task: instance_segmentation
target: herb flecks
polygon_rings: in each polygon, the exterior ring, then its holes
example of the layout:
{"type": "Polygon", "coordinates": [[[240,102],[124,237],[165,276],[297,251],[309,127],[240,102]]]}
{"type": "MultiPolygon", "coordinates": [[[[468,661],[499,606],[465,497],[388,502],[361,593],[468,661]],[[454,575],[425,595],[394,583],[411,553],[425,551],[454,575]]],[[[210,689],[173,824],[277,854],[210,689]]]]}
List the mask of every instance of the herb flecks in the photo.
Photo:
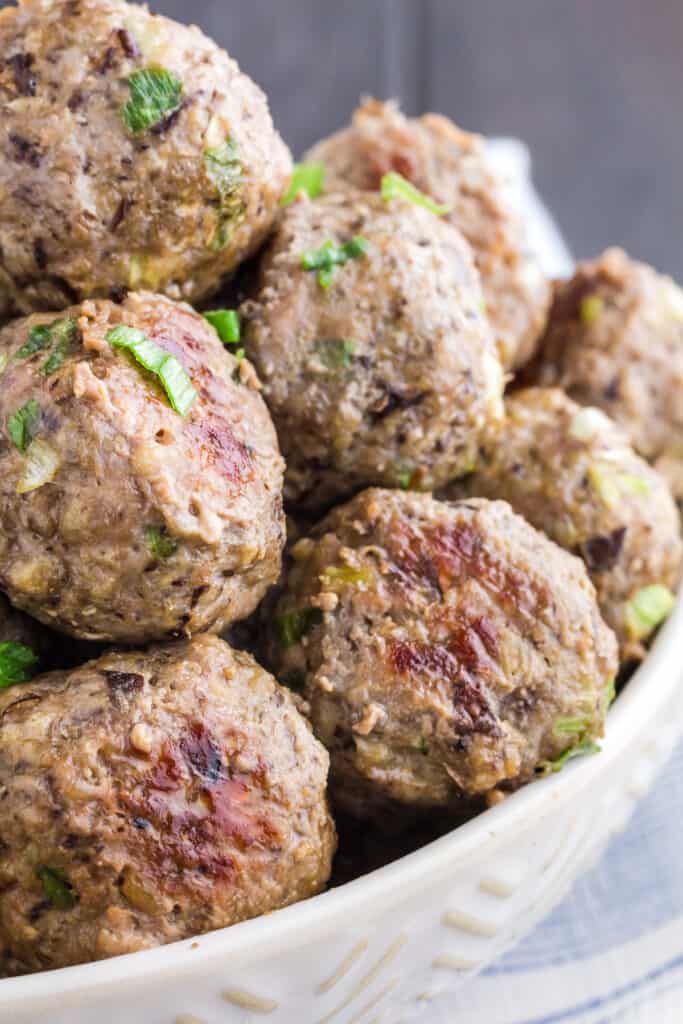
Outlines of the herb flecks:
{"type": "Polygon", "coordinates": [[[311,198],[317,198],[323,190],[325,175],[325,169],[323,164],[318,162],[296,163],[287,193],[280,202],[283,207],[288,205],[296,199],[299,194],[303,192],[311,198]]]}
{"type": "Polygon", "coordinates": [[[8,434],[19,451],[25,453],[37,431],[41,417],[41,408],[39,402],[35,399],[30,399],[27,403],[10,416],[7,423],[8,434]]]}
{"type": "Polygon", "coordinates": [[[178,541],[169,535],[165,526],[160,527],[151,525],[144,526],[144,535],[150,551],[153,557],[158,560],[165,560],[174,554],[178,547],[178,541]]]}
{"type": "Polygon", "coordinates": [[[72,346],[77,342],[79,334],[77,322],[74,318],[60,318],[48,324],[35,325],[30,331],[28,339],[15,355],[17,359],[27,359],[39,352],[51,348],[51,352],[41,369],[43,376],[49,376],[60,368],[72,346]]]}
{"type": "Polygon", "coordinates": [[[381,186],[382,199],[386,202],[396,199],[402,199],[427,209],[438,216],[443,216],[449,213],[453,207],[438,203],[419,190],[401,175],[395,172],[390,172],[382,177],[381,186]]]}
{"type": "Polygon", "coordinates": [[[219,204],[218,220],[216,230],[210,245],[213,251],[220,251],[226,247],[237,223],[245,211],[246,207],[241,195],[244,178],[237,143],[229,138],[221,145],[206,150],[204,154],[206,171],[218,194],[219,204]]]}
{"type": "Polygon", "coordinates": [[[184,94],[183,84],[173,73],[161,67],[154,66],[132,72],[127,81],[131,96],[121,109],[121,116],[126,127],[132,134],[139,135],[159,124],[180,109],[184,94]]]}
{"type": "Polygon", "coordinates": [[[34,651],[26,645],[10,641],[0,643],[0,689],[7,688],[16,684],[26,682],[33,678],[36,672],[38,664],[38,658],[34,651]]]}
{"type": "Polygon", "coordinates": [[[330,288],[337,268],[343,266],[352,259],[358,258],[366,254],[370,246],[370,242],[362,236],[356,236],[340,246],[330,239],[318,249],[303,253],[301,257],[301,266],[308,271],[318,271],[318,283],[324,289],[330,288]]]}
{"type": "Polygon", "coordinates": [[[326,368],[334,371],[342,369],[347,369],[352,365],[353,357],[357,347],[355,341],[338,338],[326,338],[319,340],[316,344],[315,349],[321,361],[326,368]]]}
{"type": "Polygon", "coordinates": [[[322,619],[322,614],[319,609],[306,608],[304,609],[296,609],[282,614],[276,618],[275,623],[276,636],[281,647],[288,648],[296,644],[309,630],[313,626],[320,623],[322,619]]]}
{"type": "Polygon", "coordinates": [[[78,902],[78,897],[71,883],[65,875],[56,869],[45,866],[38,866],[36,870],[36,874],[41,883],[45,895],[55,909],[68,910],[74,909],[78,902]]]}
{"type": "Polygon", "coordinates": [[[141,330],[124,325],[120,325],[107,332],[106,339],[113,347],[128,351],[140,366],[152,373],[159,381],[173,409],[183,417],[187,415],[196,398],[197,394],[185,369],[177,358],[146,337],[141,330]]]}

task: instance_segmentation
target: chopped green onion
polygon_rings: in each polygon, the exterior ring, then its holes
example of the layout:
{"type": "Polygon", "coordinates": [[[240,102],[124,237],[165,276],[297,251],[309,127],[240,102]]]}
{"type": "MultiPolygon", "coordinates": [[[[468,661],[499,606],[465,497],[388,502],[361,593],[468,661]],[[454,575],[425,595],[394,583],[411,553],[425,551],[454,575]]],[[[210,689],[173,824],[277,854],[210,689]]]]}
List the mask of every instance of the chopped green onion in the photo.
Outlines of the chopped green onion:
{"type": "Polygon", "coordinates": [[[176,357],[172,355],[145,336],[141,330],[124,325],[119,325],[108,332],[105,339],[115,348],[119,348],[129,351],[141,366],[156,375],[164,390],[173,409],[184,417],[189,411],[197,396],[196,392],[185,369],[176,357]]]}
{"type": "Polygon", "coordinates": [[[47,347],[51,342],[52,338],[50,326],[42,324],[31,328],[28,339],[20,349],[16,352],[16,358],[21,359],[26,359],[47,347]]]}
{"type": "Polygon", "coordinates": [[[572,759],[577,757],[591,755],[599,753],[601,749],[599,745],[592,741],[587,740],[568,749],[559,757],[552,761],[541,761],[537,767],[537,773],[544,776],[561,771],[567,762],[572,759]]]}
{"type": "Polygon", "coordinates": [[[557,720],[553,728],[553,732],[558,736],[571,735],[584,735],[590,723],[588,719],[585,717],[567,718],[562,718],[557,720]]]}
{"type": "Polygon", "coordinates": [[[53,481],[61,464],[60,454],[49,444],[41,438],[35,438],[29,445],[27,449],[23,473],[16,487],[16,494],[25,494],[33,491],[53,481]]]}
{"type": "Polygon", "coordinates": [[[294,670],[282,676],[280,679],[281,684],[296,692],[302,692],[304,688],[306,679],[304,671],[294,670]]]}
{"type": "Polygon", "coordinates": [[[41,883],[45,895],[55,908],[61,910],[71,910],[78,904],[78,897],[72,885],[66,876],[55,869],[40,865],[36,870],[36,874],[41,883]]]}
{"type": "Polygon", "coordinates": [[[38,658],[32,649],[26,645],[10,641],[0,643],[0,689],[7,688],[16,684],[28,681],[34,676],[38,665],[38,658]]]}
{"type": "Polygon", "coordinates": [[[238,310],[221,309],[207,311],[203,315],[206,320],[213,326],[221,341],[226,345],[230,345],[239,343],[241,339],[241,328],[238,310]]]}
{"type": "Polygon", "coordinates": [[[330,566],[323,571],[322,575],[326,580],[333,581],[338,581],[342,583],[355,584],[361,583],[370,584],[374,581],[374,573],[368,568],[355,569],[349,566],[330,566]]]}
{"type": "Polygon", "coordinates": [[[429,753],[429,744],[427,740],[424,736],[419,736],[413,741],[412,746],[421,753],[425,755],[429,753]]]}
{"type": "Polygon", "coordinates": [[[317,198],[321,193],[323,188],[325,176],[324,164],[318,162],[296,163],[288,190],[281,202],[281,206],[287,206],[302,192],[307,193],[310,198],[317,198]]]}
{"type": "Polygon", "coordinates": [[[589,326],[596,321],[603,311],[604,307],[604,301],[599,295],[590,295],[583,298],[580,304],[580,317],[581,321],[584,325],[589,326]]]}
{"type": "Polygon", "coordinates": [[[161,67],[154,66],[135,71],[128,77],[127,81],[130,92],[130,99],[121,107],[121,116],[126,127],[132,134],[140,134],[160,123],[167,117],[180,109],[184,91],[183,83],[172,73],[161,67]]]}
{"type": "Polygon", "coordinates": [[[7,425],[8,433],[15,445],[24,454],[36,432],[41,416],[41,408],[39,402],[35,399],[31,399],[22,407],[9,417],[7,425]]]}
{"type": "Polygon", "coordinates": [[[150,525],[146,525],[143,530],[146,541],[152,554],[156,559],[163,560],[174,554],[178,547],[178,541],[169,535],[165,527],[158,527],[150,525]]]}
{"type": "Polygon", "coordinates": [[[306,271],[318,270],[318,281],[321,287],[325,289],[330,287],[337,267],[345,265],[349,260],[360,257],[368,251],[370,244],[368,240],[361,236],[357,236],[340,246],[330,240],[324,243],[319,249],[303,253],[301,257],[301,265],[306,271]]]}
{"type": "Polygon", "coordinates": [[[625,621],[627,629],[632,638],[639,640],[646,637],[666,619],[675,606],[676,598],[669,588],[661,584],[655,584],[641,588],[625,606],[625,621]]]}
{"type": "Polygon", "coordinates": [[[330,338],[318,341],[316,345],[316,351],[324,365],[329,369],[336,370],[344,368],[345,369],[351,366],[356,347],[356,343],[351,340],[336,338],[330,338]]]}
{"type": "Polygon", "coordinates": [[[321,612],[317,609],[308,608],[295,610],[284,613],[275,619],[276,636],[282,648],[288,648],[296,644],[311,627],[321,621],[321,612]]]}
{"type": "Polygon", "coordinates": [[[228,244],[236,222],[245,211],[245,204],[240,193],[244,180],[236,142],[229,138],[219,146],[204,151],[206,171],[218,194],[220,204],[216,231],[210,247],[215,251],[220,251],[228,244]]]}
{"type": "Polygon", "coordinates": [[[608,463],[595,463],[588,467],[588,477],[591,484],[608,508],[616,508],[625,494],[636,496],[647,496],[650,492],[650,486],[647,480],[632,474],[620,470],[608,463]]]}
{"type": "Polygon", "coordinates": [[[48,376],[61,367],[72,343],[76,340],[78,334],[77,321],[73,318],[64,318],[56,320],[49,324],[37,325],[30,330],[28,341],[16,352],[16,358],[25,359],[50,346],[55,346],[52,353],[44,364],[41,371],[44,376],[48,376]]]}
{"type": "Polygon", "coordinates": [[[391,172],[382,176],[381,185],[381,193],[383,200],[387,202],[394,199],[403,199],[427,209],[438,216],[443,216],[449,213],[453,207],[447,205],[439,204],[419,190],[401,175],[395,172],[391,172]]]}

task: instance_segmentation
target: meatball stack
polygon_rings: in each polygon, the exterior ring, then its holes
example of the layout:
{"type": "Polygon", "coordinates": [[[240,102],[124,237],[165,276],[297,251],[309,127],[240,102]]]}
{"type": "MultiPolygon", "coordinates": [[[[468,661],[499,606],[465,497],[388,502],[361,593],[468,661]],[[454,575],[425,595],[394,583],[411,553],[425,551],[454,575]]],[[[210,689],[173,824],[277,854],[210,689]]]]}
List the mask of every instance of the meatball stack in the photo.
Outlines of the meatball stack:
{"type": "Polygon", "coordinates": [[[595,286],[592,311],[606,314],[601,333],[589,330],[582,286],[578,328],[559,288],[540,350],[550,291],[480,141],[435,114],[409,121],[394,105],[367,101],[346,130],[318,144],[296,170],[271,121],[265,97],[229,57],[201,34],[119,0],[26,0],[0,14],[0,572],[0,976],[47,969],[139,950],[244,920],[318,893],[329,881],[337,839],[327,793],[340,814],[383,836],[439,820],[454,822],[597,746],[622,660],[638,658],[672,604],[683,556],[676,507],[660,470],[677,466],[675,417],[680,409],[657,390],[654,366],[647,374],[648,405],[630,439],[598,409],[584,409],[579,350],[595,348],[617,364],[616,419],[628,421],[643,323],[658,331],[662,351],[673,344],[678,292],[647,268],[595,286]],[[504,400],[505,375],[528,364],[526,374],[570,391],[533,388],[504,400]],[[637,281],[661,300],[655,324],[632,299],[637,281]],[[202,309],[227,287],[244,298],[238,309],[202,309]],[[294,527],[282,572],[286,511],[294,527]],[[230,282],[249,257],[250,272],[230,282]]]}

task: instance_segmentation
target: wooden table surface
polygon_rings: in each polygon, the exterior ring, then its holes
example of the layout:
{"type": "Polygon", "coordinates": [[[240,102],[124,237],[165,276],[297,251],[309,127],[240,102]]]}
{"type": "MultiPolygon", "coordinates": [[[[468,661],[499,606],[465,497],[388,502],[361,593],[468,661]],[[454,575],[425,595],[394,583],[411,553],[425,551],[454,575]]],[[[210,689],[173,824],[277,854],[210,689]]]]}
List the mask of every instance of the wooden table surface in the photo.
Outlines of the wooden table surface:
{"type": "Polygon", "coordinates": [[[431,108],[448,114],[465,127],[486,133],[517,135],[532,148],[537,183],[577,255],[589,255],[614,242],[683,279],[683,129],[680,114],[683,97],[683,0],[337,0],[159,0],[153,8],[179,19],[196,22],[228,50],[268,93],[278,126],[296,152],[344,122],[362,92],[398,97],[411,114],[431,108]]]}

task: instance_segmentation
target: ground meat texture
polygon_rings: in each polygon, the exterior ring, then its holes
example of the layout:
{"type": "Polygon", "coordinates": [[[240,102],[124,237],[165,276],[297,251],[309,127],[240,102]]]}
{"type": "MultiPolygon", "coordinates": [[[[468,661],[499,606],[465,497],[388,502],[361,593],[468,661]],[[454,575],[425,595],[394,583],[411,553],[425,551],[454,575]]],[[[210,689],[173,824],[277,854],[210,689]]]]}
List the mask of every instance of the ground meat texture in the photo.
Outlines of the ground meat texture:
{"type": "Polygon", "coordinates": [[[209,323],[188,307],[149,293],[130,294],[120,306],[105,300],[90,301],[59,314],[39,314],[12,323],[0,332],[0,356],[5,364],[0,392],[0,585],[15,605],[61,630],[86,639],[136,643],[221,629],[249,614],[278,575],[284,536],[282,489],[283,466],[270,416],[261,398],[252,366],[229,355],[209,323]],[[106,339],[111,330],[121,324],[140,330],[147,339],[176,358],[191,378],[197,396],[185,418],[175,411],[153,375],[106,339]],[[72,324],[64,349],[54,340],[27,356],[39,325],[72,324]],[[31,411],[23,438],[16,425],[23,412],[31,411]],[[62,363],[50,373],[48,364],[61,353],[62,363]]]}
{"type": "Polygon", "coordinates": [[[323,162],[326,169],[326,188],[332,190],[344,185],[371,190],[379,189],[383,174],[396,171],[440,203],[451,206],[450,221],[458,227],[472,247],[482,279],[487,310],[505,368],[516,368],[529,360],[544,324],[549,297],[549,286],[529,249],[524,224],[511,208],[480,137],[464,132],[446,118],[432,113],[417,119],[407,119],[394,104],[367,99],[355,113],[350,126],[317,144],[304,159],[323,162]]]}
{"type": "Polygon", "coordinates": [[[515,393],[506,401],[506,416],[501,430],[484,445],[478,471],[449,490],[450,497],[474,496],[506,499],[519,514],[562,546],[583,558],[596,589],[603,616],[619,637],[624,658],[643,651],[638,642],[646,637],[633,635],[627,607],[642,588],[659,584],[674,589],[679,581],[683,551],[677,509],[665,480],[631,449],[625,434],[598,409],[580,407],[559,390],[532,388],[515,393]]]}
{"type": "Polygon", "coordinates": [[[503,374],[481,305],[481,288],[466,243],[454,228],[426,210],[399,199],[386,204],[380,196],[348,192],[312,201],[303,196],[286,209],[263,261],[255,301],[244,303],[245,345],[264,385],[264,396],[273,415],[287,465],[285,497],[307,513],[321,508],[369,483],[428,489],[473,467],[484,426],[501,415],[503,374]],[[340,247],[356,237],[364,240],[368,248],[334,270],[327,288],[321,284],[318,272],[302,267],[302,254],[318,252],[329,241],[340,247]]]}
{"type": "Polygon", "coordinates": [[[64,966],[141,950],[223,927],[276,909],[319,892],[329,877],[336,836],[325,798],[328,758],[288,693],[247,654],[233,651],[222,640],[205,637],[141,653],[109,654],[71,673],[55,673],[0,694],[0,790],[3,794],[0,839],[0,974],[12,975],[64,966]]]}
{"type": "Polygon", "coordinates": [[[617,663],[617,641],[602,619],[584,565],[531,527],[505,503],[480,500],[446,503],[424,495],[372,489],[335,510],[292,550],[292,564],[274,616],[269,656],[281,680],[303,687],[315,733],[330,750],[332,792],[343,810],[362,817],[396,817],[398,805],[411,811],[461,807],[464,800],[516,787],[571,748],[601,734],[617,663]]]}
{"type": "Polygon", "coordinates": [[[596,260],[579,264],[572,280],[557,283],[553,306],[541,351],[529,379],[542,385],[563,387],[578,403],[600,407],[625,430],[635,450],[666,476],[676,497],[683,501],[683,294],[676,284],[647,265],[631,260],[621,249],[610,249],[596,260]]]}
{"type": "Polygon", "coordinates": [[[290,153],[274,130],[264,95],[224,52],[195,28],[186,27],[122,0],[80,0],[73,2],[28,0],[0,11],[0,318],[14,309],[24,313],[61,308],[88,297],[107,297],[127,288],[147,288],[194,302],[217,288],[221,278],[256,248],[269,230],[291,171],[290,153]],[[125,115],[126,106],[150,69],[164,96],[147,120],[125,115]]]}

